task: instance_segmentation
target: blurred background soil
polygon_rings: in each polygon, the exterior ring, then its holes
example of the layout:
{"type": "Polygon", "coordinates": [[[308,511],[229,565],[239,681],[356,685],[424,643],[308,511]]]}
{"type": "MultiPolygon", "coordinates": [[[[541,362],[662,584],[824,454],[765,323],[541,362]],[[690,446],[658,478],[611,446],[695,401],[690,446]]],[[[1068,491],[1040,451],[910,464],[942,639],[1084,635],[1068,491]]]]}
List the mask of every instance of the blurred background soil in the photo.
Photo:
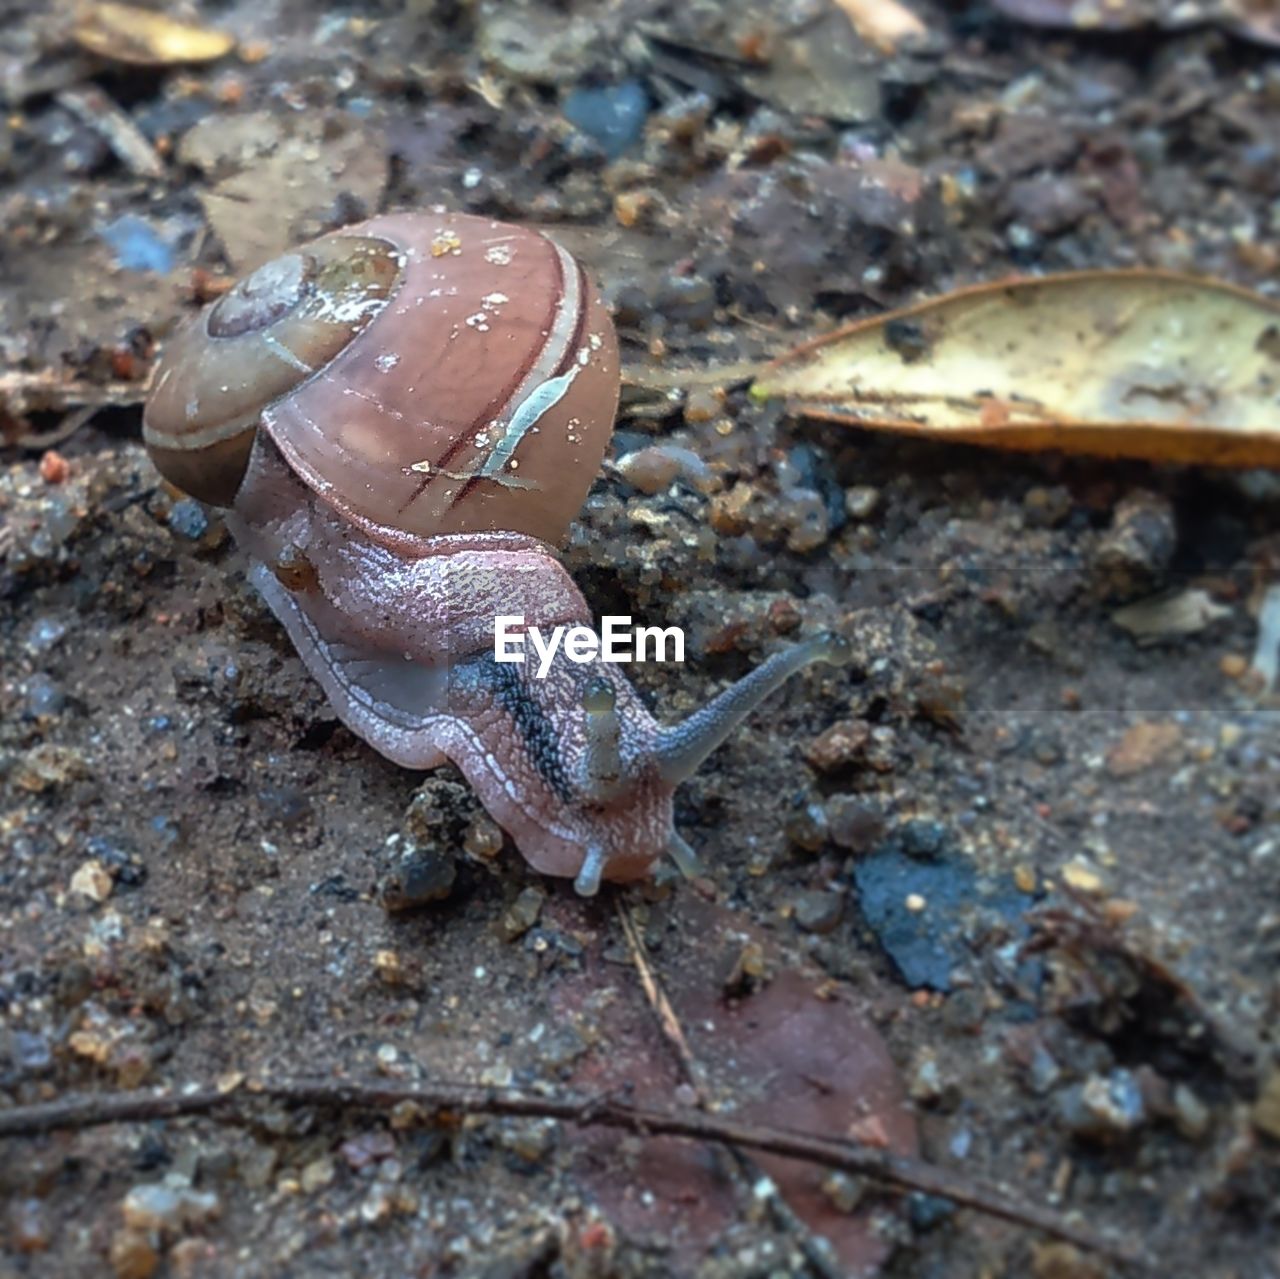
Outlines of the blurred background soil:
{"type": "MultiPolygon", "coordinates": [[[[1273,476],[948,448],[807,422],[749,401],[740,381],[681,379],[672,371],[755,361],[854,317],[1011,272],[1144,264],[1212,274],[1276,295],[1280,215],[1280,55],[1219,5],[1114,30],[1029,27],[1014,14],[1068,6],[910,1],[925,30],[893,51],[869,43],[831,0],[574,2],[210,0],[165,10],[235,37],[236,49],[205,63],[144,65],[76,29],[72,7],[6,0],[0,45],[0,1106],[88,1091],[323,1074],[615,1087],[664,1070],[660,1036],[622,1066],[620,1044],[643,1043],[635,982],[611,897],[625,899],[673,988],[702,972],[721,994],[797,971],[832,981],[885,1038],[927,1157],[1140,1242],[1158,1274],[1276,1279],[1280,1228],[1280,745],[1275,706],[1249,678],[1259,593],[1280,565],[1280,487],[1273,476]],[[400,771],[342,729],[245,578],[218,515],[164,488],[139,445],[140,387],[172,327],[234,276],[294,242],[387,209],[434,205],[543,225],[588,264],[616,315],[629,377],[613,451],[564,552],[593,609],[687,629],[688,663],[635,668],[636,683],[661,716],[683,715],[793,635],[839,624],[859,643],[853,671],[813,670],[778,696],[678,794],[677,820],[707,862],[719,912],[694,927],[687,885],[627,890],[585,906],[504,849],[456,775],[400,771]],[[1126,603],[1192,588],[1215,604],[1192,632],[1136,638],[1113,619],[1126,603]],[[408,860],[434,873],[440,901],[388,913],[380,892],[408,860]],[[660,441],[693,451],[704,466],[656,480],[641,450],[660,441]]],[[[465,1120],[448,1130],[363,1116],[264,1106],[251,1124],[170,1120],[0,1144],[0,1276],[808,1274],[803,1236],[724,1191],[647,1184],[637,1138],[598,1147],[537,1121],[465,1120]]],[[[929,1198],[828,1185],[828,1199],[859,1215],[889,1276],[1085,1278],[1110,1272],[1095,1257],[929,1198]]],[[[728,1016],[703,1046],[722,1094],[754,1089],[763,1066],[735,1068],[728,1016]]]]}

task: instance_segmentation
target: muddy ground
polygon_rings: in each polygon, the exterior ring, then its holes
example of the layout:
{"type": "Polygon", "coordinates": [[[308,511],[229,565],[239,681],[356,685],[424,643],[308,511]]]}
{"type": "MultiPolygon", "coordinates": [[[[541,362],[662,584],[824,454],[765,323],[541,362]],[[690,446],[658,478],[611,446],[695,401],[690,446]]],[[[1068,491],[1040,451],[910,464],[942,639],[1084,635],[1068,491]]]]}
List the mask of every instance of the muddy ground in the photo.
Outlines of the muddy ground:
{"type": "MultiPolygon", "coordinates": [[[[138,66],[73,43],[70,9],[9,0],[0,42],[0,348],[7,402],[0,503],[0,1107],[127,1088],[227,1087],[298,1077],[440,1078],[692,1101],[639,986],[617,907],[636,918],[718,1106],[763,1120],[848,1130],[989,1181],[1139,1248],[1154,1274],[1268,1279],[1280,1275],[1280,837],[1276,706],[1250,678],[1259,591],[1277,572],[1280,502],[1274,477],[926,445],[811,423],[749,401],[741,384],[655,391],[669,371],[757,360],[846,319],[1010,271],[1143,264],[1206,272],[1275,294],[1280,213],[1280,56],[1221,21],[1083,33],[1026,27],[987,4],[912,4],[928,31],[910,50],[877,51],[825,3],[363,3],[324,13],[297,0],[186,4],[185,15],[236,35],[239,50],[204,65],[138,66]],[[378,211],[431,204],[544,224],[588,263],[616,314],[629,374],[613,461],[659,440],[692,449],[715,477],[643,494],[608,464],[564,552],[593,609],[687,628],[688,663],[636,668],[636,684],[661,716],[681,715],[795,635],[839,626],[859,650],[851,670],[814,669],[778,696],[678,794],[677,820],[708,865],[707,883],[610,891],[587,907],[495,842],[458,776],[398,770],[342,729],[252,590],[219,519],[162,487],[139,442],[139,398],[157,343],[222,281],[295,241],[378,211]],[[1142,646],[1112,619],[1126,602],[1202,588],[1218,608],[1200,630],[1142,646]],[[397,914],[382,899],[408,855],[452,883],[442,900],[397,914]]],[[[937,1199],[830,1181],[781,1218],[706,1152],[520,1121],[272,1105],[229,1116],[58,1131],[0,1143],[1,1275],[769,1275],[816,1273],[810,1225],[839,1240],[827,1273],[1075,1279],[1121,1271],[1108,1261],[937,1199]]]]}

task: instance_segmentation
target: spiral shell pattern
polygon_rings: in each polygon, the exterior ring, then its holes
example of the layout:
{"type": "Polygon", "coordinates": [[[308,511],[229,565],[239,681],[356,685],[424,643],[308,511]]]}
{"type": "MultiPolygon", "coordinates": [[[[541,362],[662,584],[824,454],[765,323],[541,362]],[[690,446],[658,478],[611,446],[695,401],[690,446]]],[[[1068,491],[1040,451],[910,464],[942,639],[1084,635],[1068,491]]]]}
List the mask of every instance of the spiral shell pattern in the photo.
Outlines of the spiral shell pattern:
{"type": "Polygon", "coordinates": [[[227,481],[202,485],[192,476],[204,462],[225,473],[247,456],[246,425],[261,426],[296,473],[323,499],[376,537],[380,529],[420,536],[455,532],[510,531],[560,541],[597,473],[612,429],[619,388],[618,351],[611,319],[575,258],[533,229],[453,213],[406,213],[383,216],[330,235],[262,267],[207,313],[166,357],[144,420],[147,441],[162,470],[186,491],[227,501],[227,481]]]}

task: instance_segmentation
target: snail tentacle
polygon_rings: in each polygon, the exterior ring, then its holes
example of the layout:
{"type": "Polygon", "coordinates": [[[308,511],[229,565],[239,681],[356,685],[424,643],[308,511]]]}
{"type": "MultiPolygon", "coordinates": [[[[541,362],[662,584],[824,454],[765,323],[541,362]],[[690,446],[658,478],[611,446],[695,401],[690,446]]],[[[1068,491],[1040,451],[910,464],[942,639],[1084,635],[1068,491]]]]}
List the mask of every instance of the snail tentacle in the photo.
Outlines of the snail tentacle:
{"type": "Polygon", "coordinates": [[[852,658],[848,641],[838,636],[824,635],[774,655],[725,690],[712,701],[679,724],[661,729],[658,734],[654,754],[660,775],[668,785],[675,786],[688,779],[708,757],[760,703],[792,676],[807,666],[816,663],[843,665],[852,658]]]}

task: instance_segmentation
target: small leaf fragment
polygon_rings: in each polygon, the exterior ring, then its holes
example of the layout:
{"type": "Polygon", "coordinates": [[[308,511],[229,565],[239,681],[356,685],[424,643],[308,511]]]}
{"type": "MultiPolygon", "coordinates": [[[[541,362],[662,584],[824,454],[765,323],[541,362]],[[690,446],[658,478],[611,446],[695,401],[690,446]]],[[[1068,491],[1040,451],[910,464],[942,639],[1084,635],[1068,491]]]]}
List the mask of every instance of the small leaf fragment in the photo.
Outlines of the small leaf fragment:
{"type": "Polygon", "coordinates": [[[1203,589],[1188,589],[1178,593],[1139,601],[1118,610],[1112,614],[1112,620],[1142,643],[1149,643],[1168,638],[1193,635],[1203,631],[1215,621],[1231,615],[1231,609],[1218,603],[1203,589]]]}
{"type": "Polygon", "coordinates": [[[1070,452],[1230,466],[1280,467],[1280,303],[1223,282],[1148,270],[1100,270],[982,284],[857,323],[803,345],[769,365],[751,389],[755,399],[780,398],[805,415],[866,427],[1028,451],[1059,449],[1070,452]]]}
{"type": "Polygon", "coordinates": [[[226,55],[235,47],[235,38],[225,32],[172,19],[162,13],[108,0],[88,5],[79,13],[72,32],[73,38],[83,48],[102,57],[127,64],[156,66],[213,61],[226,55]]]}

